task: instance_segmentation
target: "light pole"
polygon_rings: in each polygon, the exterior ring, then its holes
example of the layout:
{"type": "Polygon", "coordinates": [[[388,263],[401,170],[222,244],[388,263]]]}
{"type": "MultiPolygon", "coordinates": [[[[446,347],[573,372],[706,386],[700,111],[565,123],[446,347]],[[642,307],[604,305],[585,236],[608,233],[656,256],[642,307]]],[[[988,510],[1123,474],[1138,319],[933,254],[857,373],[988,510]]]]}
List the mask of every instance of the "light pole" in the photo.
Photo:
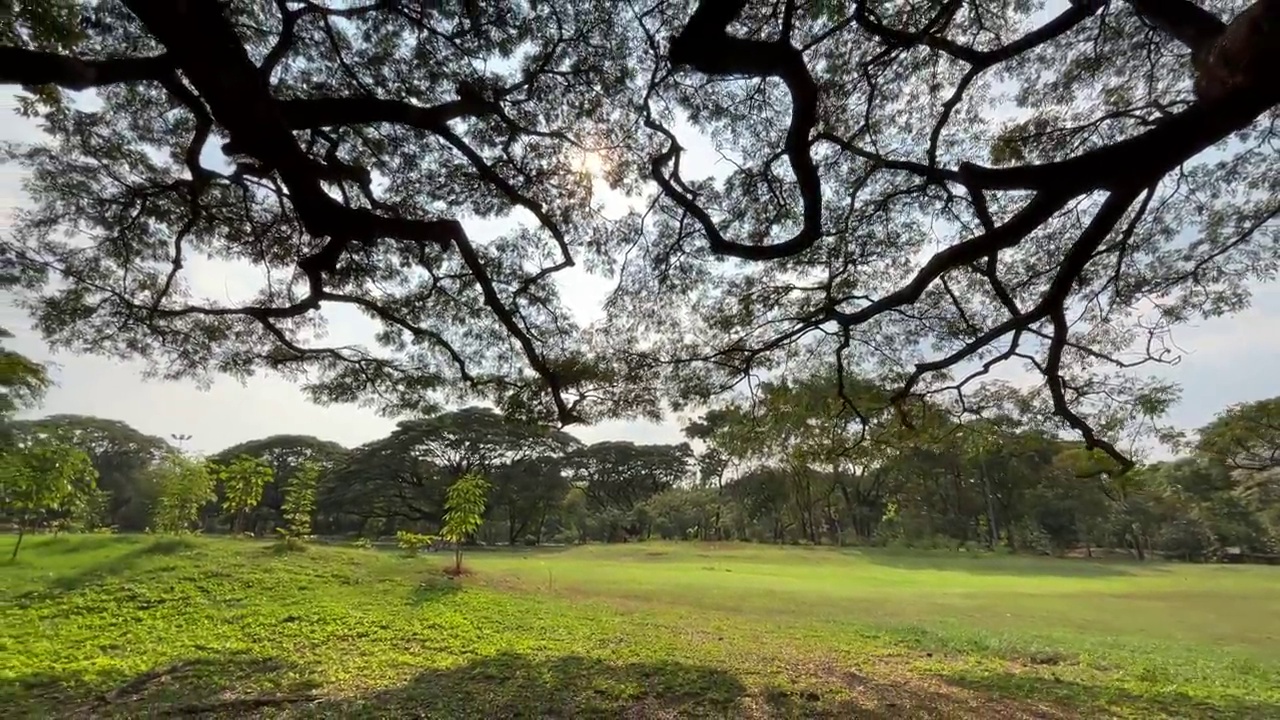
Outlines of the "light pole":
{"type": "Polygon", "coordinates": [[[193,437],[189,434],[170,434],[170,437],[177,443],[179,452],[185,454],[185,442],[193,437]]]}

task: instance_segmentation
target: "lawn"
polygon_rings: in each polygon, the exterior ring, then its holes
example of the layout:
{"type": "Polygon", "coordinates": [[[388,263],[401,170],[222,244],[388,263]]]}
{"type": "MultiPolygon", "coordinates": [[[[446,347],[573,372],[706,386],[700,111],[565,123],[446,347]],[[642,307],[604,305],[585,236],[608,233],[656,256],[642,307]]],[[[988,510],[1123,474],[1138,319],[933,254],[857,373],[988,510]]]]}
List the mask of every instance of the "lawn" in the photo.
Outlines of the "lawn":
{"type": "Polygon", "coordinates": [[[1280,568],[1137,563],[736,545],[650,544],[471,553],[472,575],[454,581],[443,576],[444,555],[405,558],[388,551],[316,545],[303,552],[282,552],[273,544],[242,539],[101,536],[33,537],[15,564],[0,564],[0,717],[350,717],[505,718],[820,717],[1057,718],[1080,717],[1280,718],[1280,568]]]}

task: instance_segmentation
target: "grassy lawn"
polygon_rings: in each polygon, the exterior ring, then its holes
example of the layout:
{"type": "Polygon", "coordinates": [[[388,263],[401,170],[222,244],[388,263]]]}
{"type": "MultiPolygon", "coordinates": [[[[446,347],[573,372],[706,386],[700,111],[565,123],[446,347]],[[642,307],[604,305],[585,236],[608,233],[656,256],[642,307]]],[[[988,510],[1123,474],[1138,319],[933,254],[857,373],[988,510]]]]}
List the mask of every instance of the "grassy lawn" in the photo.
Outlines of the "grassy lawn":
{"type": "Polygon", "coordinates": [[[1280,718],[1280,568],[1127,563],[737,545],[626,545],[471,554],[472,575],[457,582],[443,577],[444,555],[407,558],[376,550],[317,546],[284,554],[273,545],[237,538],[33,537],[16,564],[0,564],[0,717],[189,716],[201,713],[231,717],[617,717],[1048,718],[1087,717],[1280,718]]]}

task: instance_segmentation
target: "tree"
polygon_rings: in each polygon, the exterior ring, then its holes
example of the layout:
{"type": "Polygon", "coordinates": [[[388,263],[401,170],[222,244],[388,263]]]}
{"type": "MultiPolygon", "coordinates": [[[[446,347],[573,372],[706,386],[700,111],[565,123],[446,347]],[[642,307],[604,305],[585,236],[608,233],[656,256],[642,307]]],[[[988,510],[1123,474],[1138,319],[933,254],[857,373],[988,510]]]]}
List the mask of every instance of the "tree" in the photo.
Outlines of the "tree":
{"type": "MultiPolygon", "coordinates": [[[[279,525],[284,521],[282,513],[284,489],[298,470],[309,463],[319,466],[322,480],[333,469],[348,460],[350,451],[338,443],[304,435],[281,434],[239,443],[210,456],[209,461],[224,465],[241,456],[256,458],[271,468],[272,477],[264,487],[259,505],[251,511],[253,524],[279,525]]],[[[343,505],[338,503],[320,505],[318,521],[335,531],[342,526],[343,505]]]]}
{"type": "Polygon", "coordinates": [[[625,519],[634,508],[656,494],[674,487],[687,478],[693,456],[690,446],[686,443],[672,445],[638,444],[626,441],[604,441],[575,449],[566,457],[566,465],[574,482],[584,494],[589,512],[608,515],[611,519],[604,540],[618,540],[622,534],[637,535],[640,529],[625,519]]]}
{"type": "Polygon", "coordinates": [[[286,524],[285,535],[289,538],[306,538],[312,534],[312,519],[315,509],[316,489],[322,469],[318,463],[306,462],[297,468],[285,485],[282,509],[286,524]]]}
{"type": "Polygon", "coordinates": [[[440,536],[455,545],[455,564],[453,571],[455,575],[460,575],[462,571],[463,544],[470,539],[483,522],[489,485],[483,476],[475,472],[470,472],[460,477],[449,486],[446,497],[444,521],[440,536]]]}
{"type": "Polygon", "coordinates": [[[1280,397],[1229,406],[1218,414],[1213,421],[1199,429],[1197,450],[1204,454],[1232,467],[1247,470],[1267,470],[1280,468],[1280,397]]]}
{"type": "Polygon", "coordinates": [[[163,438],[145,434],[121,421],[82,415],[61,414],[14,423],[19,427],[55,433],[88,455],[97,473],[97,487],[110,495],[105,510],[106,522],[124,531],[140,532],[147,527],[152,506],[157,493],[153,468],[174,450],[163,438]]]}
{"type": "Polygon", "coordinates": [[[548,518],[564,500],[570,486],[562,457],[544,456],[519,461],[500,467],[493,472],[490,511],[506,524],[507,543],[514,545],[526,536],[531,536],[534,542],[541,543],[548,518]]]}
{"type": "Polygon", "coordinates": [[[217,499],[215,488],[216,478],[208,463],[174,453],[158,466],[156,480],[159,492],[153,513],[153,527],[157,532],[178,533],[190,531],[199,520],[202,509],[217,499]]]}
{"type": "Polygon", "coordinates": [[[1276,0],[1074,0],[1048,18],[1039,4],[976,0],[898,4],[777,0],[662,1],[631,13],[606,0],[569,3],[330,3],[256,0],[83,2],[28,4],[0,24],[0,82],[31,88],[21,109],[41,119],[49,141],[10,153],[29,173],[30,208],[0,245],[5,269],[51,345],[150,362],[160,376],[183,378],[273,370],[304,378],[316,400],[371,402],[393,412],[423,413],[460,394],[559,422],[659,412],[667,399],[679,407],[820,357],[893,382],[900,394],[963,393],[999,362],[1026,362],[1043,380],[1036,408],[1125,465],[1130,462],[1098,420],[1107,405],[1138,406],[1166,390],[1135,375],[1135,365],[1173,360],[1162,340],[1172,324],[1243,308],[1254,280],[1274,275],[1280,174],[1267,130],[1279,99],[1276,0]],[[185,260],[201,254],[255,269],[262,285],[231,300],[198,293],[185,260]],[[576,268],[616,277],[607,319],[584,331],[560,292],[576,268]],[[379,325],[372,348],[321,343],[321,306],[358,308],[379,325]],[[733,170],[702,172],[686,150],[697,140],[733,159],[733,170]],[[476,243],[472,217],[514,220],[498,238],[476,243]],[[625,193],[633,211],[599,212],[597,186],[625,193]],[[78,104],[62,90],[95,90],[95,104],[78,104]]]}
{"type": "Polygon", "coordinates": [[[18,536],[10,558],[16,560],[25,532],[53,514],[71,514],[93,493],[96,474],[85,453],[54,436],[40,433],[20,436],[14,444],[0,453],[0,508],[13,519],[18,529],[18,536]]]}
{"type": "MultiPolygon", "coordinates": [[[[51,382],[44,366],[19,353],[5,348],[0,343],[0,423],[4,422],[17,410],[35,405],[43,396],[51,382]]],[[[0,341],[14,336],[6,330],[0,327],[0,341]]]]}
{"type": "Polygon", "coordinates": [[[264,487],[273,480],[272,467],[261,460],[247,455],[240,455],[226,465],[213,465],[216,479],[221,483],[225,497],[223,501],[224,509],[234,515],[234,531],[243,532],[245,528],[245,516],[249,511],[258,506],[262,498],[264,487]]]}
{"type": "Polygon", "coordinates": [[[344,503],[352,513],[372,518],[400,518],[410,522],[437,524],[443,520],[445,489],[458,478],[472,472],[491,475],[501,468],[542,457],[558,455],[579,443],[573,437],[544,424],[524,421],[486,408],[469,407],[422,418],[401,421],[389,436],[355,449],[347,462],[333,473],[322,496],[326,504],[344,503]]]}

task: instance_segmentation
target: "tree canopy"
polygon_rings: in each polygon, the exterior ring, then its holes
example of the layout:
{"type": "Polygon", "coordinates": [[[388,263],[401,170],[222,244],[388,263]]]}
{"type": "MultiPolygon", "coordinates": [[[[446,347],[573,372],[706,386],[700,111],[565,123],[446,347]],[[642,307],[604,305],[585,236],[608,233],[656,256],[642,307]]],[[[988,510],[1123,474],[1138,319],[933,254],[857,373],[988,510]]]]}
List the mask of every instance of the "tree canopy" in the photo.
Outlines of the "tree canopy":
{"type": "Polygon", "coordinates": [[[1232,467],[1254,470],[1267,470],[1280,468],[1280,398],[1272,398],[1232,406],[1219,413],[1217,417],[1199,431],[1198,448],[1201,452],[1214,457],[1232,467]]]}
{"type": "MultiPolygon", "coordinates": [[[[40,400],[50,383],[46,370],[43,366],[15,351],[0,346],[0,421],[6,420],[16,411],[33,405],[40,400]]],[[[13,336],[6,330],[0,327],[0,341],[13,336]]]]}
{"type": "Polygon", "coordinates": [[[1042,379],[1034,403],[1094,446],[1127,463],[1107,419],[1115,408],[1158,409],[1169,401],[1169,388],[1134,371],[1144,363],[1172,361],[1169,327],[1192,318],[1236,311],[1248,302],[1251,281],[1275,275],[1280,185],[1273,135],[1280,92],[1280,0],[1073,0],[1069,2],[810,0],[489,3],[292,0],[73,0],[55,5],[20,1],[0,22],[0,82],[26,87],[22,111],[41,120],[48,142],[7,152],[28,170],[31,204],[0,243],[0,262],[53,346],[147,360],[162,377],[244,376],[265,369],[296,375],[320,401],[367,401],[391,412],[429,412],[443,399],[481,396],[544,420],[651,414],[810,363],[852,369],[903,396],[923,393],[964,411],[963,389],[1002,362],[1020,363],[1042,379]],[[584,328],[566,301],[564,278],[581,269],[612,278],[607,318],[584,328]],[[325,343],[331,309],[363,312],[375,327],[367,344],[325,343]],[[196,271],[245,270],[238,297],[202,289],[196,271]],[[603,186],[626,197],[623,210],[604,208],[603,186]],[[698,169],[696,143],[724,162],[698,169]]]}

